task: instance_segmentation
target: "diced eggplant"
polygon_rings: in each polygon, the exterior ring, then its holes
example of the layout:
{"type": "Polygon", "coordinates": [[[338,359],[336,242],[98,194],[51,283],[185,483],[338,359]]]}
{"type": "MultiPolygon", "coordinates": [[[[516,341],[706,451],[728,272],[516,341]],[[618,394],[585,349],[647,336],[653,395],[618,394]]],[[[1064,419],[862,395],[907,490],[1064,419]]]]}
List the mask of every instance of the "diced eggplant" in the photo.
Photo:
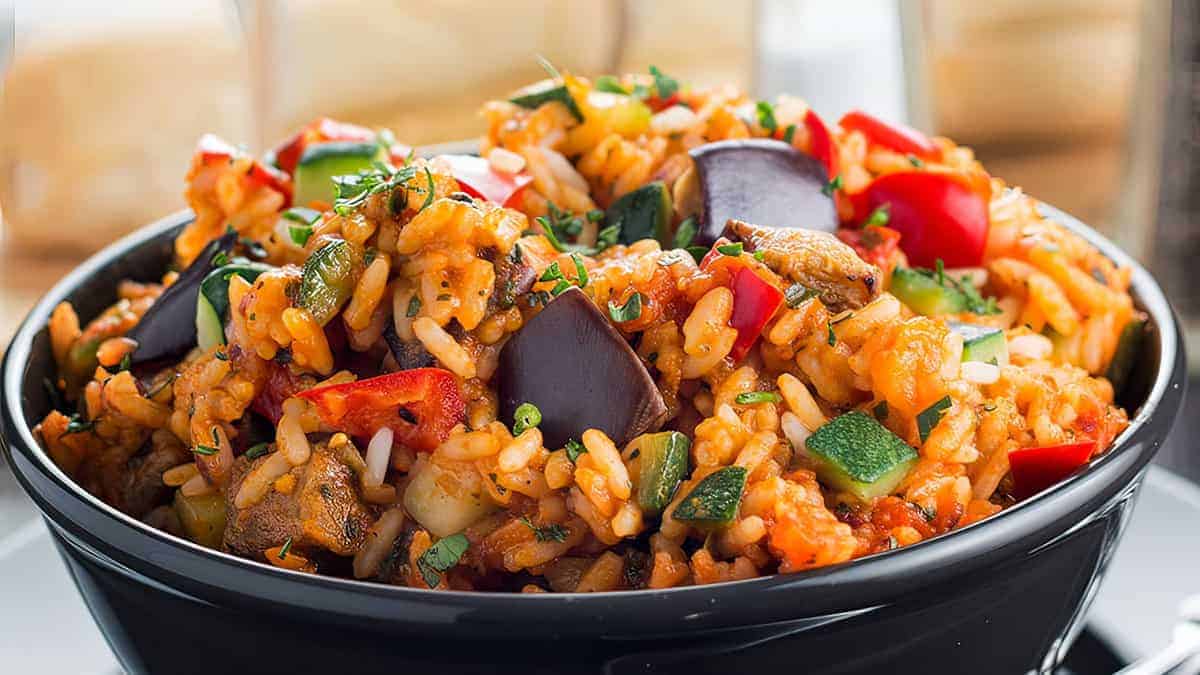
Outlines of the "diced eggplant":
{"type": "Polygon", "coordinates": [[[581,290],[572,287],[555,298],[508,341],[501,351],[498,370],[500,415],[502,420],[511,421],[517,407],[524,403],[533,403],[542,413],[541,429],[547,448],[563,447],[570,438],[579,439],[585,429],[595,428],[605,432],[619,447],[646,431],[656,430],[666,420],[667,408],[653,380],[640,359],[621,335],[581,290]]]}
{"type": "Polygon", "coordinates": [[[828,187],[830,178],[825,167],[817,160],[783,142],[765,139],[723,141],[701,145],[690,151],[695,169],[695,176],[684,184],[699,191],[699,199],[677,192],[675,200],[685,203],[699,203],[700,213],[680,213],[681,216],[695,215],[699,228],[695,243],[710,246],[720,237],[732,218],[774,227],[795,228],[834,232],[839,224],[836,206],[828,187]]]}
{"type": "Polygon", "coordinates": [[[131,356],[131,364],[135,366],[182,355],[197,345],[196,316],[197,300],[203,280],[230,255],[239,238],[236,232],[231,231],[209,243],[189,267],[182,272],[176,282],[166,289],[127,336],[137,342],[138,346],[131,356]]]}
{"type": "Polygon", "coordinates": [[[763,227],[738,220],[730,220],[728,232],[742,242],[747,252],[762,252],[763,262],[777,273],[807,288],[818,292],[823,303],[834,311],[860,308],[879,295],[881,274],[878,268],[860,258],[853,249],[829,233],[797,228],[781,228],[763,227]]]}
{"type": "Polygon", "coordinates": [[[432,367],[436,366],[436,360],[428,351],[419,340],[405,341],[396,333],[393,322],[389,321],[385,327],[384,336],[392,355],[400,370],[407,370],[419,368],[432,367]]]}
{"type": "Polygon", "coordinates": [[[518,241],[510,253],[494,263],[495,273],[494,289],[488,301],[489,313],[509,309],[518,301],[519,297],[529,292],[536,282],[538,274],[534,266],[526,258],[518,241]]]}

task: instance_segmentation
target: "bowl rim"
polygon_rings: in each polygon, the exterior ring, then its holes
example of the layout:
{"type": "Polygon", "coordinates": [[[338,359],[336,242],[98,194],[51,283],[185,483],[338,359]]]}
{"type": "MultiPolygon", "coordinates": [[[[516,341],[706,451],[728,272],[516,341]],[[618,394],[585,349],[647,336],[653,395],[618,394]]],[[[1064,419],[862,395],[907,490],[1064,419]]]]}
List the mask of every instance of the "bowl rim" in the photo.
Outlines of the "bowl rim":
{"type": "MultiPolygon", "coordinates": [[[[583,617],[605,608],[631,610],[642,597],[670,598],[687,607],[716,605],[718,600],[756,592],[776,597],[798,590],[850,583],[873,589],[876,597],[889,588],[881,582],[934,567],[967,571],[981,554],[1022,545],[1022,537],[1047,529],[1041,513],[1057,503],[1059,509],[1098,508],[1097,494],[1125,489],[1116,481],[1134,482],[1167,434],[1148,424],[1161,411],[1174,421],[1187,379],[1178,322],[1160,287],[1140,264],[1099,233],[1058,209],[1039,203],[1042,214],[1088,240],[1117,264],[1132,268],[1131,291],[1154,322],[1159,343],[1159,363],[1148,395],[1109,451],[1054,487],[969,526],[902,548],[798,573],[770,575],[710,585],[581,594],[554,593],[520,594],[420,589],[297,572],[207,548],[152,527],[104,503],[71,480],[45,453],[24,420],[22,385],[35,337],[46,325],[54,306],[126,252],[149,244],[195,217],[186,209],[167,216],[124,237],[96,253],[52,287],[26,316],[8,347],[0,374],[0,441],[20,482],[52,524],[54,520],[28,477],[22,475],[12,457],[20,453],[40,474],[106,521],[124,526],[143,544],[169,546],[175,554],[203,558],[191,567],[214,563],[300,585],[314,591],[318,589],[461,610],[482,610],[488,620],[512,620],[515,608],[529,608],[532,617],[549,605],[557,604],[583,617]]],[[[852,593],[859,607],[871,607],[872,592],[852,593]]],[[[198,581],[220,587],[216,578],[198,581]]],[[[71,520],[62,510],[54,506],[54,513],[71,520]]],[[[173,571],[151,562],[166,574],[173,571]]]]}

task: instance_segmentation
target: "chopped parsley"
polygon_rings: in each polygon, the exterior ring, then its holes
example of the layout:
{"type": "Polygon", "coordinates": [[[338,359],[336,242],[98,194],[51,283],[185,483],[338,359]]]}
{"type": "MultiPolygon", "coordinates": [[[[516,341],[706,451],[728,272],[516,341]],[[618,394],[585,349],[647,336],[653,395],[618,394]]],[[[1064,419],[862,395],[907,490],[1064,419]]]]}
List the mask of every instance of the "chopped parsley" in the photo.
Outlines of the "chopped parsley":
{"type": "Polygon", "coordinates": [[[73,434],[86,432],[95,428],[95,420],[84,420],[79,412],[70,416],[66,428],[60,437],[73,434]]]}
{"type": "Polygon", "coordinates": [[[405,316],[409,318],[416,317],[421,308],[422,304],[421,300],[418,294],[414,293],[409,302],[406,311],[405,316]]]}
{"type": "Polygon", "coordinates": [[[542,416],[539,409],[531,403],[525,402],[518,406],[514,412],[514,421],[512,429],[513,436],[519,436],[528,429],[537,427],[542,421],[542,416]]]}
{"type": "Polygon", "coordinates": [[[750,405],[764,403],[778,403],[782,400],[781,396],[777,392],[769,391],[756,391],[754,392],[746,392],[738,394],[735,398],[735,402],[740,405],[750,405]]]}
{"type": "Polygon", "coordinates": [[[131,366],[131,362],[132,354],[127,352],[121,359],[118,365],[118,372],[130,370],[131,366]]]}
{"type": "Polygon", "coordinates": [[[679,84],[677,80],[664,74],[662,71],[655,66],[651,65],[648,70],[654,79],[655,89],[658,97],[662,99],[667,99],[677,93],[679,88],[679,84]]]}
{"type": "Polygon", "coordinates": [[[756,104],[756,111],[758,124],[771,135],[774,135],[778,127],[774,112],[773,106],[767,101],[758,101],[756,104]]]}
{"type": "Polygon", "coordinates": [[[890,220],[890,212],[888,204],[883,204],[872,211],[866,220],[863,226],[886,226],[890,220]]]}
{"type": "Polygon", "coordinates": [[[792,144],[795,133],[797,129],[796,124],[789,124],[785,129],[782,139],[785,143],[792,144]]]}
{"type": "Polygon", "coordinates": [[[228,361],[229,359],[228,355],[222,351],[219,350],[214,353],[215,358],[221,361],[228,361]]]}
{"type": "Polygon", "coordinates": [[[843,186],[843,177],[839,174],[827,183],[822,189],[822,193],[827,196],[832,196],[835,191],[840,190],[843,186]]]}
{"type": "Polygon", "coordinates": [[[640,317],[642,309],[642,295],[639,293],[634,293],[623,305],[619,306],[610,300],[608,304],[609,315],[615,323],[620,323],[634,320],[640,317]]]}
{"type": "Polygon", "coordinates": [[[456,565],[469,546],[469,541],[463,533],[458,533],[442,539],[435,543],[420,556],[417,561],[417,567],[423,579],[430,588],[435,588],[441,581],[440,574],[450,569],[456,565]]]}
{"type": "Polygon", "coordinates": [[[765,251],[759,250],[754,252],[752,257],[759,262],[763,262],[765,259],[765,251]]]}
{"type": "Polygon", "coordinates": [[[254,445],[247,449],[245,456],[249,459],[255,459],[267,454],[269,449],[269,443],[263,442],[254,445]]]}
{"type": "Polygon", "coordinates": [[[431,173],[429,169],[425,167],[425,171],[427,179],[427,192],[425,200],[422,205],[418,210],[419,213],[431,205],[435,196],[435,184],[431,173]]]}
{"type": "Polygon", "coordinates": [[[701,246],[688,246],[685,250],[692,256],[695,261],[699,264],[707,254],[709,250],[707,247],[701,246]]]}
{"type": "Polygon", "coordinates": [[[952,399],[947,395],[937,401],[917,415],[918,428],[920,440],[924,443],[952,405],[952,399]]]}
{"type": "Polygon", "coordinates": [[[630,93],[620,85],[618,79],[611,75],[604,75],[597,78],[594,84],[594,89],[598,91],[626,95],[630,93]]]}
{"type": "Polygon", "coordinates": [[[564,279],[558,261],[551,263],[544,271],[542,275],[539,277],[539,281],[544,282],[564,279]]]}
{"type": "Polygon", "coordinates": [[[944,288],[961,293],[966,299],[966,311],[972,313],[980,315],[995,315],[1001,312],[994,297],[983,297],[976,286],[972,283],[969,275],[963,275],[958,280],[951,274],[946,274],[943,268],[932,270],[921,268],[908,268],[912,271],[925,276],[944,288]]]}
{"type": "Polygon", "coordinates": [[[222,250],[213,255],[211,259],[211,264],[215,267],[220,267],[229,264],[229,258],[226,252],[222,250]]]}
{"type": "Polygon", "coordinates": [[[561,543],[565,541],[569,535],[569,531],[563,526],[559,524],[553,524],[546,526],[537,526],[527,517],[522,516],[519,521],[533,531],[535,538],[538,542],[545,542],[552,541],[561,543]]]}
{"type": "Polygon", "coordinates": [[[740,256],[743,252],[744,247],[742,241],[723,245],[716,247],[716,249],[720,254],[733,257],[740,256]]]}
{"type": "Polygon", "coordinates": [[[558,281],[556,285],[551,289],[550,294],[555,297],[556,297],[570,288],[571,288],[571,283],[565,279],[563,279],[558,281]]]}
{"type": "MultiPolygon", "coordinates": [[[[409,165],[394,170],[386,165],[380,165],[372,170],[363,170],[356,174],[337,176],[333,178],[337,194],[334,203],[334,211],[340,215],[347,215],[365,203],[367,199],[374,195],[397,190],[408,190],[406,183],[417,175],[417,167],[409,165]]],[[[432,186],[432,176],[428,177],[432,186]]],[[[430,200],[432,197],[432,190],[430,190],[430,200]]]]}
{"type": "Polygon", "coordinates": [[[697,227],[693,217],[688,217],[680,223],[673,237],[673,247],[685,249],[692,244],[697,233],[697,227]]]}
{"type": "Polygon", "coordinates": [[[602,222],[605,218],[605,211],[598,209],[594,209],[587,212],[585,216],[589,222],[597,223],[602,222]]]}
{"type": "Polygon", "coordinates": [[[578,236],[582,230],[583,224],[581,219],[568,211],[562,211],[552,202],[547,202],[548,215],[536,217],[535,221],[541,225],[544,235],[557,251],[564,252],[568,250],[568,246],[574,246],[566,242],[569,238],[578,236]]]}
{"type": "Polygon", "coordinates": [[[568,439],[564,448],[568,459],[573,463],[575,463],[580,455],[587,453],[586,447],[580,442],[574,439],[568,439]]]}
{"type": "Polygon", "coordinates": [[[573,252],[569,255],[574,263],[577,276],[576,281],[577,284],[581,289],[587,286],[589,282],[588,274],[583,262],[582,257],[578,252],[573,252]]]}
{"type": "Polygon", "coordinates": [[[907,158],[910,164],[915,167],[920,168],[924,167],[924,161],[912,154],[908,154],[907,158]]]}
{"type": "Polygon", "coordinates": [[[217,454],[220,450],[217,448],[201,444],[196,446],[193,450],[194,453],[206,456],[211,456],[217,454]]]}
{"type": "Polygon", "coordinates": [[[285,560],[292,546],[293,541],[290,536],[284,543],[281,547],[278,553],[278,560],[285,560]]]}
{"type": "Polygon", "coordinates": [[[827,344],[831,347],[836,346],[837,339],[834,331],[832,322],[827,322],[827,329],[828,333],[827,338],[827,344]]]}
{"type": "Polygon", "coordinates": [[[596,252],[602,251],[615,245],[618,240],[620,232],[620,225],[610,225],[598,231],[596,252]]]}
{"type": "Polygon", "coordinates": [[[818,293],[816,290],[808,288],[798,283],[788,286],[784,293],[785,301],[789,308],[794,309],[798,307],[807,300],[817,297],[818,293]]]}

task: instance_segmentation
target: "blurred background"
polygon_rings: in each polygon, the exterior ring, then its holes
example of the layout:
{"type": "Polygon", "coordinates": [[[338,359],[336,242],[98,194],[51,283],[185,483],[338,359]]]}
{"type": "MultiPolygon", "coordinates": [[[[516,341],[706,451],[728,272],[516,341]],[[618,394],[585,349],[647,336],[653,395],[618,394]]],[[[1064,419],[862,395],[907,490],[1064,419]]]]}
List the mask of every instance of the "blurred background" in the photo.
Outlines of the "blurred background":
{"type": "Polygon", "coordinates": [[[0,345],[36,298],[82,258],[124,233],[183,206],[183,180],[195,140],[208,130],[260,152],[319,114],[395,130],[398,140],[415,146],[473,137],[481,131],[480,104],[543,76],[534,54],[581,74],[644,70],[653,63],[682,81],[704,84],[732,81],[765,99],[787,91],[802,96],[829,120],[856,106],[972,145],[992,172],[1096,226],[1157,272],[1188,324],[1200,323],[1200,301],[1189,271],[1200,237],[1194,225],[1197,143],[1193,74],[1199,54],[1195,0],[956,0],[430,0],[110,0],[0,0],[0,63],[5,69],[0,114],[0,345]]]}

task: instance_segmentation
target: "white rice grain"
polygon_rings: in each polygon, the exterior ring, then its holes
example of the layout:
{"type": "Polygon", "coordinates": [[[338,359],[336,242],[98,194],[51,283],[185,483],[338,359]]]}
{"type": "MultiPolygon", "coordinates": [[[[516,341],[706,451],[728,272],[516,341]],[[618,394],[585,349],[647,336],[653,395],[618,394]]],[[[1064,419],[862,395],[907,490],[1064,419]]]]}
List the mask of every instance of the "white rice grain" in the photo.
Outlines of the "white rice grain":
{"type": "Polygon", "coordinates": [[[393,442],[394,434],[392,428],[382,427],[372,437],[369,443],[365,460],[367,469],[364,479],[364,484],[371,487],[381,485],[384,481],[389,463],[393,442]]]}

